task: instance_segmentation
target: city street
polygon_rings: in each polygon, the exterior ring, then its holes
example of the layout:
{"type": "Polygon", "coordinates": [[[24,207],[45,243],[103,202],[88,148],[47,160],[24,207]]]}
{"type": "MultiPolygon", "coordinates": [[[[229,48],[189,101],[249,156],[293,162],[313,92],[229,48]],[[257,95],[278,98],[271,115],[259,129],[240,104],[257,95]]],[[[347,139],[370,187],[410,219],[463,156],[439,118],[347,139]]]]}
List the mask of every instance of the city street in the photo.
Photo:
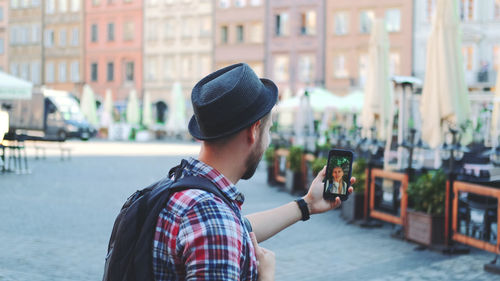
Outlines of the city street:
{"type": "MultiPolygon", "coordinates": [[[[72,159],[62,161],[56,144],[47,144],[47,159],[34,160],[34,149],[28,149],[31,173],[18,175],[12,173],[0,174],[0,280],[78,280],[93,281],[101,279],[108,240],[114,220],[122,204],[131,193],[163,177],[182,157],[196,156],[199,148],[198,143],[139,143],[92,141],[88,142],[70,141],[64,145],[72,149],[72,159]]],[[[277,253],[277,280],[498,280],[500,276],[484,272],[483,265],[494,258],[493,254],[473,249],[469,255],[449,256],[427,250],[417,250],[417,245],[409,242],[391,238],[392,227],[388,225],[378,229],[365,229],[353,224],[347,224],[340,216],[339,211],[332,211],[314,216],[308,222],[299,222],[261,245],[277,253]]],[[[237,185],[247,197],[242,211],[249,213],[274,207],[289,202],[296,198],[277,187],[269,187],[267,183],[263,161],[254,177],[248,181],[242,181],[237,185]]]]}

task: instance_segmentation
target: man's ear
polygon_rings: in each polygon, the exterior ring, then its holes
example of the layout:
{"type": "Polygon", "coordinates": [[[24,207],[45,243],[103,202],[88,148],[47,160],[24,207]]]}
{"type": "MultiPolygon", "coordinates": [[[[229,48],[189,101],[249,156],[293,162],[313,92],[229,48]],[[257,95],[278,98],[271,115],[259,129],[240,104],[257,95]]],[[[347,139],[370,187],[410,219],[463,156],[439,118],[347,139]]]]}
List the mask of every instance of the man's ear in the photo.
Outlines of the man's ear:
{"type": "Polygon", "coordinates": [[[257,137],[259,133],[261,122],[259,119],[258,121],[252,124],[251,126],[246,129],[247,135],[247,139],[250,144],[253,144],[256,140],[257,137]]]}

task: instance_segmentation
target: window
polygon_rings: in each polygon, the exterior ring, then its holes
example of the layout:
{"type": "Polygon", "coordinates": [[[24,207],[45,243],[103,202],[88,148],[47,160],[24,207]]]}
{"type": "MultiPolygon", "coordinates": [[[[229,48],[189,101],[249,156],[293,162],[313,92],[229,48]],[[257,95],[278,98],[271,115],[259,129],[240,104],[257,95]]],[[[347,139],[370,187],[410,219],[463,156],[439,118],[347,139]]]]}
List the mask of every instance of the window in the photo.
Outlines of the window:
{"type": "Polygon", "coordinates": [[[39,7],[40,5],[40,0],[32,0],[32,7],[39,7]]]}
{"type": "Polygon", "coordinates": [[[41,64],[39,61],[35,61],[31,63],[31,68],[30,72],[31,80],[34,84],[41,84],[41,64]]]}
{"type": "Polygon", "coordinates": [[[244,41],[244,26],[242,25],[237,25],[236,29],[236,33],[237,37],[236,35],[237,41],[239,43],[243,43],[244,41]]]}
{"type": "Polygon", "coordinates": [[[170,20],[166,20],[164,26],[164,35],[165,39],[170,39],[174,38],[175,34],[175,21],[172,19],[168,19],[170,20]]]}
{"type": "Polygon", "coordinates": [[[40,33],[41,35],[41,28],[40,24],[33,24],[31,27],[31,43],[39,43],[41,38],[40,33]]]}
{"type": "Polygon", "coordinates": [[[55,0],[46,0],[46,8],[45,10],[47,14],[53,14],[55,10],[55,0]]]}
{"type": "Polygon", "coordinates": [[[314,11],[308,11],[301,14],[301,26],[300,33],[303,35],[315,35],[316,33],[316,12],[314,11]]]}
{"type": "Polygon", "coordinates": [[[0,6],[0,22],[3,21],[4,17],[4,12],[3,7],[0,6]]]}
{"type": "Polygon", "coordinates": [[[158,30],[155,28],[153,27],[158,26],[158,25],[156,21],[149,21],[147,25],[149,27],[147,28],[146,29],[146,39],[149,41],[155,41],[157,40],[158,30]]]}
{"type": "Polygon", "coordinates": [[[499,20],[500,20],[500,0],[495,0],[494,7],[494,19],[499,20]]]}
{"type": "Polygon", "coordinates": [[[135,33],[134,27],[134,23],[130,21],[124,23],[124,33],[123,37],[125,41],[130,41],[134,39],[134,31],[135,33]]]}
{"type": "Polygon", "coordinates": [[[211,35],[211,17],[205,17],[200,20],[200,25],[199,23],[200,29],[200,36],[205,37],[210,37],[211,35]]]}
{"type": "Polygon", "coordinates": [[[97,82],[98,80],[98,64],[96,63],[92,63],[91,66],[91,81],[93,82],[97,82]]]}
{"type": "Polygon", "coordinates": [[[98,40],[98,28],[97,24],[92,24],[91,27],[91,42],[97,42],[98,40]]]}
{"type": "Polygon", "coordinates": [[[21,66],[21,70],[20,77],[25,80],[29,80],[29,72],[30,64],[28,63],[22,63],[21,66]]]}
{"type": "Polygon", "coordinates": [[[126,62],[125,67],[125,80],[128,81],[134,81],[134,62],[126,62]]]}
{"type": "Polygon", "coordinates": [[[183,56],[181,60],[181,64],[182,78],[185,79],[190,79],[192,75],[193,71],[192,70],[192,60],[190,56],[183,56]]]}
{"type": "Polygon", "coordinates": [[[61,29],[59,33],[59,46],[66,46],[67,38],[67,34],[65,29],[61,29]]]}
{"type": "Polygon", "coordinates": [[[52,47],[54,44],[54,31],[49,29],[45,30],[45,46],[48,47],[52,47]]]}
{"type": "Polygon", "coordinates": [[[221,43],[224,44],[228,43],[228,26],[221,26],[221,43]]]}
{"type": "Polygon", "coordinates": [[[92,0],[92,5],[95,6],[99,5],[100,4],[100,0],[92,0]]]}
{"type": "Polygon", "coordinates": [[[13,10],[14,9],[18,8],[19,2],[19,0],[11,0],[10,2],[10,6],[13,10]]]}
{"type": "Polygon", "coordinates": [[[0,38],[0,55],[4,54],[5,47],[4,46],[5,42],[4,38],[0,38]]]}
{"type": "Polygon", "coordinates": [[[58,3],[59,8],[59,12],[63,13],[67,12],[68,8],[67,1],[69,0],[59,0],[58,3]]]}
{"type": "Polygon", "coordinates": [[[61,62],[59,63],[58,74],[58,78],[59,82],[63,82],[62,83],[66,82],[67,73],[67,69],[66,62],[61,62]]]}
{"type": "Polygon", "coordinates": [[[375,16],[373,11],[369,10],[363,10],[365,11],[361,11],[360,18],[360,33],[367,34],[371,32],[371,27],[375,16]]]}
{"type": "Polygon", "coordinates": [[[260,6],[262,2],[262,0],[250,0],[250,5],[253,6],[260,6]]]}
{"type": "Polygon", "coordinates": [[[148,58],[147,62],[146,73],[146,77],[148,81],[154,81],[156,80],[157,66],[157,59],[155,58],[148,58]]]}
{"type": "Polygon", "coordinates": [[[289,57],[286,55],[277,55],[275,56],[274,65],[274,79],[278,82],[285,82],[289,80],[289,57]]]}
{"type": "Polygon", "coordinates": [[[246,5],[246,0],[235,0],[235,6],[238,7],[245,7],[246,5]]]}
{"type": "Polygon", "coordinates": [[[75,28],[74,27],[72,31],[71,44],[73,46],[78,46],[79,44],[79,29],[80,28],[76,27],[75,28]]]}
{"type": "Polygon", "coordinates": [[[10,74],[12,74],[14,76],[18,76],[18,64],[16,63],[10,63],[10,74]]]}
{"type": "Polygon", "coordinates": [[[219,7],[222,8],[229,8],[230,4],[230,0],[219,0],[219,7]]]}
{"type": "Polygon", "coordinates": [[[80,9],[81,4],[81,0],[71,0],[71,11],[74,12],[78,12],[80,9]]]}
{"type": "Polygon", "coordinates": [[[401,54],[393,52],[395,53],[390,53],[389,58],[389,75],[391,76],[396,75],[400,75],[400,55],[401,54]]]}
{"type": "Polygon", "coordinates": [[[347,78],[348,76],[348,71],[346,67],[346,59],[344,54],[338,54],[334,56],[334,60],[333,64],[334,68],[334,77],[339,78],[347,78]]]}
{"type": "Polygon", "coordinates": [[[424,0],[425,10],[425,19],[428,23],[429,22],[433,19],[432,18],[436,5],[436,0],[424,0]]]}
{"type": "Polygon", "coordinates": [[[338,35],[344,35],[348,33],[349,31],[349,13],[347,12],[338,12],[334,14],[334,25],[335,34],[338,35]]]}
{"type": "Polygon", "coordinates": [[[80,69],[79,62],[77,61],[73,61],[71,64],[71,81],[74,82],[79,82],[80,80],[80,69]]]}
{"type": "Polygon", "coordinates": [[[183,19],[182,32],[182,36],[185,37],[192,37],[193,33],[193,21],[195,20],[191,19],[193,18],[183,19]]]}
{"type": "Polygon", "coordinates": [[[462,21],[472,21],[475,19],[474,15],[474,11],[475,1],[473,0],[461,0],[459,1],[460,9],[460,17],[462,21]]]}
{"type": "Polygon", "coordinates": [[[173,58],[171,57],[166,57],[164,60],[164,70],[163,68],[164,75],[164,79],[169,80],[174,79],[175,67],[175,62],[173,58]]]}
{"type": "Polygon", "coordinates": [[[211,60],[210,56],[202,56],[199,70],[200,72],[198,76],[201,77],[203,77],[207,75],[211,72],[211,60]]]}
{"type": "Polygon", "coordinates": [[[114,63],[112,62],[108,62],[107,65],[107,81],[109,82],[114,80],[114,63]]]}
{"type": "Polygon", "coordinates": [[[108,23],[107,27],[107,31],[108,35],[107,37],[108,41],[114,41],[115,39],[115,32],[114,23],[108,23]]]}
{"type": "Polygon", "coordinates": [[[45,79],[47,83],[53,83],[55,78],[54,79],[55,74],[54,63],[52,62],[48,62],[46,65],[46,75],[45,79]]]}
{"type": "Polygon", "coordinates": [[[389,32],[396,32],[400,31],[401,27],[401,17],[400,10],[398,9],[388,9],[385,13],[385,20],[388,33],[389,32]]]}
{"type": "Polygon", "coordinates": [[[359,55],[358,67],[359,75],[358,80],[359,78],[359,85],[363,88],[366,82],[368,65],[368,55],[365,53],[359,55]]]}
{"type": "Polygon", "coordinates": [[[298,64],[299,76],[299,80],[302,82],[306,83],[310,83],[314,82],[315,72],[315,55],[313,54],[306,54],[304,55],[300,55],[299,58],[298,64]]]}
{"type": "Polygon", "coordinates": [[[281,14],[277,14],[275,18],[276,20],[276,27],[275,32],[276,36],[285,36],[289,35],[288,20],[288,14],[286,13],[279,13],[281,14]]]}
{"type": "Polygon", "coordinates": [[[251,25],[250,41],[253,43],[262,43],[264,38],[263,31],[263,24],[259,22],[251,25]]]}
{"type": "Polygon", "coordinates": [[[13,46],[17,44],[15,35],[17,31],[17,27],[15,26],[10,26],[9,29],[10,34],[9,39],[10,45],[13,46]]]}
{"type": "Polygon", "coordinates": [[[473,70],[474,58],[474,47],[472,46],[464,46],[462,47],[462,51],[463,57],[464,67],[466,71],[471,71],[473,70]]]}

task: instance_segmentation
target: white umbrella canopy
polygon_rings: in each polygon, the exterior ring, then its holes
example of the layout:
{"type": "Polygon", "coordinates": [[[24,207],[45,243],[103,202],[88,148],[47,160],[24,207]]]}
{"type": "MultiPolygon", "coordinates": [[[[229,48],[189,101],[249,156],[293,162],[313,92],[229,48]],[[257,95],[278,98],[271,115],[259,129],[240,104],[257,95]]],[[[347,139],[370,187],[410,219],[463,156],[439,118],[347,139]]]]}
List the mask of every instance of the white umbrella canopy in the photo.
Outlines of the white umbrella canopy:
{"type": "Polygon", "coordinates": [[[362,111],[361,122],[366,131],[374,125],[377,129],[377,137],[381,140],[385,140],[391,127],[393,107],[393,94],[389,74],[389,40],[384,20],[376,19],[373,24],[372,31],[369,43],[369,56],[367,76],[365,87],[364,103],[362,111]]]}
{"type": "Polygon", "coordinates": [[[5,99],[31,99],[32,93],[33,84],[30,82],[8,74],[0,70],[0,98],[5,99]]]}
{"type": "MultiPolygon", "coordinates": [[[[427,46],[426,68],[424,85],[421,100],[420,110],[422,118],[422,139],[432,147],[435,148],[441,144],[443,140],[443,135],[446,129],[444,125],[447,123],[454,127],[457,127],[465,122],[470,116],[470,105],[465,78],[461,48],[461,33],[458,16],[457,2],[454,0],[438,0],[435,17],[433,21],[430,37],[427,46]]],[[[462,138],[466,142],[466,138],[462,138]]]]}
{"type": "Polygon", "coordinates": [[[185,102],[185,98],[182,92],[181,84],[177,82],[173,84],[169,107],[169,111],[168,118],[166,126],[166,130],[174,134],[178,134],[186,131],[187,129],[186,106],[185,102]]]}
{"type": "MultiPolygon", "coordinates": [[[[317,112],[321,112],[328,108],[336,108],[342,105],[342,98],[333,94],[325,89],[321,88],[309,88],[305,90],[307,91],[309,96],[309,104],[313,111],[317,112]]],[[[292,97],[282,101],[278,104],[278,111],[294,110],[298,110],[301,104],[303,93],[299,95],[294,97],[292,97]]]]}
{"type": "Polygon", "coordinates": [[[295,133],[294,145],[304,146],[306,143],[306,136],[312,136],[314,133],[314,123],[313,108],[312,110],[309,94],[304,93],[304,94],[300,96],[300,104],[297,112],[296,113],[294,125],[294,135],[295,133]]]}
{"type": "Polygon", "coordinates": [[[142,123],[145,127],[149,128],[153,123],[152,108],[151,100],[149,92],[145,92],[143,99],[143,104],[142,119],[142,123]]]}
{"type": "Polygon", "coordinates": [[[136,126],[140,123],[140,110],[138,102],[137,93],[135,89],[132,89],[129,94],[127,105],[126,113],[126,117],[127,123],[131,125],[136,126]]]}
{"type": "Polygon", "coordinates": [[[80,101],[80,107],[83,114],[89,123],[96,127],[97,127],[99,123],[97,115],[96,104],[95,95],[92,89],[88,84],[84,85],[83,90],[82,97],[80,101]]]}
{"type": "Polygon", "coordinates": [[[112,93],[110,89],[107,89],[105,93],[105,97],[104,102],[102,106],[101,121],[101,126],[104,127],[109,127],[113,122],[113,104],[112,93]]]}
{"type": "Polygon", "coordinates": [[[491,123],[491,130],[492,146],[496,146],[500,145],[499,140],[499,135],[500,127],[499,129],[500,110],[500,71],[498,71],[497,79],[495,89],[495,94],[493,102],[493,107],[491,123]]]}

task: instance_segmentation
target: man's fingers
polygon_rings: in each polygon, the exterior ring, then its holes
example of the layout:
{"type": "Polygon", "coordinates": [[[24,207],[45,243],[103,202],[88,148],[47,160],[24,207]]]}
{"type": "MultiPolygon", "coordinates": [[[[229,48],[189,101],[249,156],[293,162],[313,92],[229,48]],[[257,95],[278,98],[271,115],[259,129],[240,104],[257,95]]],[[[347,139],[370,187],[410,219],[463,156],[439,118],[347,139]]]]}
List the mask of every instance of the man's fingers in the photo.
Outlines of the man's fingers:
{"type": "Polygon", "coordinates": [[[318,173],[318,176],[325,177],[326,173],[326,166],[324,166],[322,170],[318,173]]]}
{"type": "Polygon", "coordinates": [[[350,181],[351,185],[355,184],[356,180],[356,178],[355,177],[351,177],[350,181]]]}

